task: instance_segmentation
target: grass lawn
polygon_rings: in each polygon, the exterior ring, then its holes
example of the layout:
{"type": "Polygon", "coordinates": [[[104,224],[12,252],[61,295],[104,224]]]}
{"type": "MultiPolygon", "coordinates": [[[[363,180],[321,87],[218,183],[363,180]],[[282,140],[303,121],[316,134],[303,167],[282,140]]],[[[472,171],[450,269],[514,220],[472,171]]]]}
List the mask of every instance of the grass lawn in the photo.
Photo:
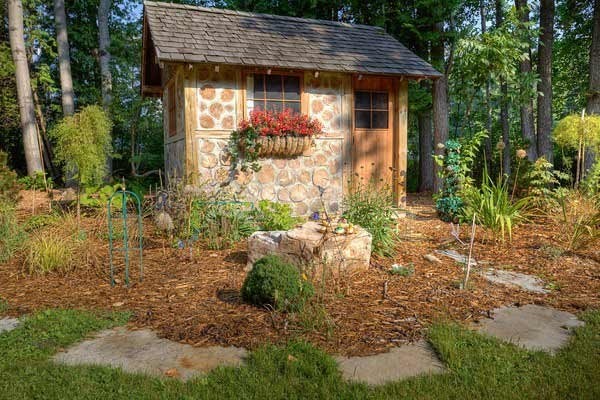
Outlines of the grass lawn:
{"type": "Polygon", "coordinates": [[[360,384],[349,384],[343,381],[332,358],[308,344],[300,342],[291,343],[284,347],[266,346],[252,353],[245,367],[218,369],[204,377],[185,383],[169,379],[159,379],[125,373],[115,369],[100,367],[70,367],[53,364],[48,358],[58,350],[95,331],[126,323],[128,314],[99,314],[70,310],[51,310],[29,316],[17,330],[0,334],[0,399],[190,399],[205,398],[220,399],[369,398],[378,399],[419,398],[442,399],[516,399],[529,398],[552,399],[600,399],[600,311],[589,312],[583,316],[586,326],[576,330],[572,342],[554,357],[541,352],[531,352],[484,337],[453,324],[438,324],[429,330],[429,340],[449,369],[447,374],[411,379],[375,388],[360,384]]]}

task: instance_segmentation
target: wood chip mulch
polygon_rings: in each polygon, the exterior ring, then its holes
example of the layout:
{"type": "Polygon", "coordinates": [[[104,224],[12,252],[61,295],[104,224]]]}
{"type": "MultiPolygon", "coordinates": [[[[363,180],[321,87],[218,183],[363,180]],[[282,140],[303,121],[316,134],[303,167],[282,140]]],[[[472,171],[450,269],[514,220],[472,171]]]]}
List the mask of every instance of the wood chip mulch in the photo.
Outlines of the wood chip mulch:
{"type": "MultiPolygon", "coordinates": [[[[512,243],[501,244],[483,240],[483,235],[478,235],[473,256],[480,262],[472,276],[468,291],[459,289],[463,274],[462,266],[444,256],[436,254],[442,263],[433,263],[422,258],[426,254],[434,254],[435,249],[452,248],[465,255],[469,250],[451,237],[449,225],[436,218],[429,199],[414,196],[409,202],[409,213],[399,224],[402,237],[395,259],[373,258],[370,269],[351,276],[328,280],[324,289],[316,289],[322,296],[322,307],[326,310],[320,323],[319,312],[303,319],[244,304],[240,299],[239,292],[246,274],[244,270],[246,260],[245,243],[226,251],[195,249],[191,260],[188,251],[164,247],[160,238],[149,236],[144,253],[144,282],[137,282],[137,273],[133,273],[134,284],[128,289],[121,283],[112,289],[108,280],[108,245],[96,235],[89,235],[86,265],[67,275],[30,276],[24,273],[22,256],[0,266],[0,297],[9,302],[8,314],[18,315],[50,307],[117,310],[129,310],[134,313],[133,326],[154,328],[162,337],[199,346],[229,345],[253,348],[265,342],[276,342],[301,337],[330,352],[348,355],[367,355],[385,351],[390,347],[420,338],[432,322],[449,320],[467,322],[483,318],[491,309],[504,305],[536,303],[574,312],[600,307],[600,254],[595,247],[579,255],[550,256],[547,251],[556,245],[552,227],[526,224],[515,231],[512,243]],[[539,276],[554,287],[550,294],[531,294],[518,289],[489,283],[478,274],[476,270],[489,267],[502,268],[539,276]],[[414,274],[406,277],[388,273],[393,263],[414,266],[414,274]]],[[[101,219],[88,218],[83,223],[90,231],[103,229],[101,219]]],[[[469,227],[462,227],[461,238],[467,241],[469,227]]],[[[152,226],[146,226],[146,235],[151,236],[152,226]]]]}

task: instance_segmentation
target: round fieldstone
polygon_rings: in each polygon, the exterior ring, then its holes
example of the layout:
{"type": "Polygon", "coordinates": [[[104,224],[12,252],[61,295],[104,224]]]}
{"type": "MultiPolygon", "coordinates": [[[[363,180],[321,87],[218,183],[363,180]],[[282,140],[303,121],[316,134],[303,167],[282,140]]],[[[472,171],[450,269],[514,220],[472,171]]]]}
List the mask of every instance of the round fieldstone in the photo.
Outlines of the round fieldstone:
{"type": "Polygon", "coordinates": [[[234,105],[230,104],[225,105],[225,111],[229,112],[227,113],[232,113],[234,110],[234,105]]]}
{"type": "Polygon", "coordinates": [[[300,184],[296,184],[290,188],[290,197],[293,202],[300,202],[305,200],[307,196],[307,191],[306,187],[300,184]]]}
{"type": "Polygon", "coordinates": [[[214,142],[213,142],[209,140],[203,140],[201,145],[200,150],[203,153],[210,153],[214,150],[215,146],[214,142]]]}
{"type": "Polygon", "coordinates": [[[324,121],[330,121],[333,117],[333,113],[329,110],[324,110],[321,115],[321,119],[324,121]]]}
{"type": "Polygon", "coordinates": [[[285,169],[282,169],[277,176],[277,183],[282,186],[286,186],[290,185],[293,181],[293,177],[289,170],[285,169]]]}
{"type": "Polygon", "coordinates": [[[301,161],[297,158],[292,159],[288,160],[288,168],[295,170],[299,169],[301,167],[300,162],[301,161]]]}
{"type": "Polygon", "coordinates": [[[214,120],[210,115],[204,114],[200,117],[200,126],[203,128],[208,129],[213,128],[215,124],[214,120]]]}
{"type": "Polygon", "coordinates": [[[223,111],[223,106],[219,103],[212,103],[209,109],[210,114],[215,118],[218,120],[220,118],[223,111]]]}
{"type": "Polygon", "coordinates": [[[311,175],[308,171],[304,170],[305,171],[301,171],[298,175],[298,178],[299,182],[306,184],[310,182],[311,180],[311,175]]]}
{"type": "Polygon", "coordinates": [[[235,125],[233,116],[227,116],[223,118],[222,123],[222,128],[225,129],[234,129],[234,127],[235,125]]]}
{"type": "Polygon", "coordinates": [[[339,211],[339,203],[336,201],[332,201],[334,202],[330,202],[328,206],[328,210],[331,212],[335,212],[339,211]]]}
{"type": "Polygon", "coordinates": [[[282,169],[286,167],[286,160],[284,159],[275,159],[272,161],[274,166],[279,169],[282,169]]]}
{"type": "Polygon", "coordinates": [[[235,178],[236,182],[237,182],[241,185],[245,185],[249,183],[253,174],[249,171],[243,171],[239,170],[241,171],[237,171],[235,178]]]}
{"type": "Polygon", "coordinates": [[[306,215],[308,212],[308,206],[304,203],[300,202],[302,203],[297,203],[294,207],[294,211],[296,215],[306,215]]]}
{"type": "Polygon", "coordinates": [[[323,204],[321,200],[319,199],[313,199],[310,203],[310,204],[309,208],[311,212],[315,212],[320,211],[323,209],[323,204]]]}
{"type": "Polygon", "coordinates": [[[215,175],[215,180],[220,183],[222,183],[226,182],[229,178],[229,170],[230,169],[221,167],[216,170],[215,175]]]}
{"type": "Polygon", "coordinates": [[[329,172],[324,168],[319,168],[314,171],[312,180],[314,185],[318,186],[325,187],[329,186],[330,182],[329,176],[329,172]]]}
{"type": "Polygon", "coordinates": [[[333,142],[329,144],[329,149],[331,153],[335,154],[339,154],[341,151],[341,143],[337,142],[333,142]]]}
{"type": "Polygon", "coordinates": [[[205,168],[212,168],[216,166],[218,161],[216,155],[212,154],[208,153],[210,154],[205,154],[201,156],[201,166],[205,168]]]}
{"type": "Polygon", "coordinates": [[[329,168],[329,172],[332,174],[338,174],[341,170],[341,162],[338,160],[332,160],[330,163],[329,168]]]}
{"type": "Polygon", "coordinates": [[[321,166],[325,166],[328,164],[328,160],[326,156],[321,152],[314,155],[313,158],[315,165],[321,166]]]}
{"type": "Polygon", "coordinates": [[[289,190],[285,188],[282,188],[278,191],[277,196],[277,197],[279,201],[288,202],[292,199],[290,199],[290,194],[289,190]]]}
{"type": "Polygon", "coordinates": [[[232,100],[233,100],[235,93],[232,89],[224,89],[221,93],[221,101],[225,102],[229,102],[232,100]]]}
{"type": "Polygon", "coordinates": [[[231,164],[231,156],[229,152],[221,152],[220,157],[220,161],[223,166],[230,166],[231,164]]]}
{"type": "Polygon", "coordinates": [[[216,91],[213,85],[209,84],[206,84],[202,86],[200,90],[200,94],[202,98],[208,100],[212,100],[214,99],[216,95],[216,91]]]}
{"type": "Polygon", "coordinates": [[[263,184],[268,183],[272,183],[274,182],[275,174],[275,170],[273,166],[269,164],[263,166],[262,167],[258,173],[257,176],[258,181],[263,184]]]}
{"type": "Polygon", "coordinates": [[[323,102],[320,99],[316,99],[312,101],[311,105],[311,109],[313,114],[318,114],[323,110],[324,106],[323,102]]]}
{"type": "Polygon", "coordinates": [[[264,185],[261,190],[260,195],[260,199],[267,200],[274,200],[276,194],[274,185],[264,185]]]}
{"type": "Polygon", "coordinates": [[[302,161],[303,166],[306,168],[311,168],[314,166],[314,162],[312,158],[310,157],[304,157],[302,161]]]}

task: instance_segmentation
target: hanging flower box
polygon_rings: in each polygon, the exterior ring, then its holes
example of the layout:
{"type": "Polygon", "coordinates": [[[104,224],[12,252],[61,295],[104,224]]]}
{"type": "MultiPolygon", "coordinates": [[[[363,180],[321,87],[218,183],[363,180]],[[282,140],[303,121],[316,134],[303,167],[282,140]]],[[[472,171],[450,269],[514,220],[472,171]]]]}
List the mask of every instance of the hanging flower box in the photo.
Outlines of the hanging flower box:
{"type": "Polygon", "coordinates": [[[238,130],[232,132],[229,145],[229,149],[234,165],[240,164],[243,171],[249,166],[256,171],[261,168],[256,161],[261,157],[293,157],[301,155],[313,145],[314,136],[322,132],[322,126],[320,122],[309,118],[308,116],[296,113],[289,109],[278,112],[259,110],[252,110],[249,120],[245,120],[240,123],[238,130]]]}

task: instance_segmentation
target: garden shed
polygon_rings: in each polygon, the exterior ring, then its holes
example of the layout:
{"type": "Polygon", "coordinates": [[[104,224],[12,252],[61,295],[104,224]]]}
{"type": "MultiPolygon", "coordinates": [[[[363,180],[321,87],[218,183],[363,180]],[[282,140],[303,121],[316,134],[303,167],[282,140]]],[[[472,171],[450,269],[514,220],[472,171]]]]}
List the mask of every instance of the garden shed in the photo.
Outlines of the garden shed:
{"type": "Polygon", "coordinates": [[[408,79],[438,78],[441,74],[379,27],[235,11],[156,2],[145,2],[143,24],[142,92],[148,96],[162,96],[164,108],[165,170],[169,177],[184,177],[217,185],[227,186],[250,202],[261,199],[292,203],[296,213],[302,215],[322,208],[320,195],[329,210],[336,211],[350,179],[376,180],[393,186],[395,203],[402,205],[406,198],[408,79]],[[232,131],[256,108],[278,111],[287,108],[321,122],[323,132],[313,139],[314,144],[295,157],[260,157],[258,171],[232,171],[227,145],[232,131]]]}

